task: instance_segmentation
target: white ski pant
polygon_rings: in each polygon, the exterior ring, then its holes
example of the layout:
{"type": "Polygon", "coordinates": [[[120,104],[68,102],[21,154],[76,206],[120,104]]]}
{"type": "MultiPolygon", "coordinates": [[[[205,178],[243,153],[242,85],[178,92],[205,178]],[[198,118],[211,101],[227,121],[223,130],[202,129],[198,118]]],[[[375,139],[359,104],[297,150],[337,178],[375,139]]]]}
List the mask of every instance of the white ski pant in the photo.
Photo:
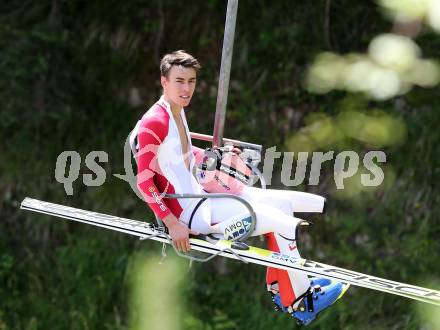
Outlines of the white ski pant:
{"type": "MultiPolygon", "coordinates": [[[[280,251],[279,252],[297,257],[300,257],[296,244],[296,227],[302,220],[293,216],[293,212],[322,212],[324,207],[325,199],[320,196],[301,192],[245,187],[240,196],[250,203],[256,214],[257,220],[256,227],[253,236],[269,233],[275,233],[276,242],[280,251]]],[[[195,211],[191,224],[191,229],[203,234],[214,233],[222,233],[221,226],[214,226],[239,215],[249,216],[248,210],[243,204],[235,199],[208,199],[201,204],[199,208],[195,211]]],[[[289,271],[289,276],[295,296],[297,297],[304,293],[310,286],[310,282],[307,276],[303,273],[294,271],[289,271]]],[[[191,212],[183,212],[180,220],[188,224],[191,212]]]]}

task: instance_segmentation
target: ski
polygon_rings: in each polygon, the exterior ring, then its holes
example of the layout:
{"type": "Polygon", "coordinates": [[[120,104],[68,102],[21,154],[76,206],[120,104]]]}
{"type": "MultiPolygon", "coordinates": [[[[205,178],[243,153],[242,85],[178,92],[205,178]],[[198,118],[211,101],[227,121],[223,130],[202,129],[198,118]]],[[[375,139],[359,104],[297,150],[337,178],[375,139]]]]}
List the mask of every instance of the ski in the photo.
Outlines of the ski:
{"type": "MultiPolygon", "coordinates": [[[[301,258],[297,258],[260,248],[250,246],[245,250],[234,248],[234,242],[223,240],[211,242],[196,238],[190,238],[191,249],[217,256],[221,256],[246,262],[291,271],[299,271],[304,272],[311,276],[318,276],[340,281],[352,285],[388,293],[435,305],[440,306],[440,291],[389,280],[337,267],[301,258]]],[[[162,230],[149,223],[80,209],[29,198],[27,197],[21,202],[21,209],[27,210],[76,221],[136,236],[142,239],[150,239],[165,243],[171,243],[169,236],[162,230]]]]}

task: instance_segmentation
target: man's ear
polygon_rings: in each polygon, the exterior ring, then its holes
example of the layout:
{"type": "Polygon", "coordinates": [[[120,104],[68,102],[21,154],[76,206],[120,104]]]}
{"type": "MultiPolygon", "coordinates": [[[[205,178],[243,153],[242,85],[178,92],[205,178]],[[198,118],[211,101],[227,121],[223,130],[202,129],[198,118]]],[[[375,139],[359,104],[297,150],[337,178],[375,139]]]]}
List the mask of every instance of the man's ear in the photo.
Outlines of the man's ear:
{"type": "Polygon", "coordinates": [[[165,88],[167,80],[167,78],[163,76],[161,76],[161,84],[162,88],[165,88]]]}

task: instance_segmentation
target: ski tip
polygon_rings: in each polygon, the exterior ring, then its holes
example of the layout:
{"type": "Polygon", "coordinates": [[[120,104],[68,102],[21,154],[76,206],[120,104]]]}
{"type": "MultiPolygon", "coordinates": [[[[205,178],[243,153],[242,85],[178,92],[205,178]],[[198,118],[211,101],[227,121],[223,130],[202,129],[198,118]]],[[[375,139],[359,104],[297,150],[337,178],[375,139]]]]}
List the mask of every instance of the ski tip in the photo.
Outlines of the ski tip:
{"type": "Polygon", "coordinates": [[[26,209],[30,206],[31,206],[33,202],[38,201],[34,199],[29,197],[25,197],[20,204],[20,209],[26,209]]]}

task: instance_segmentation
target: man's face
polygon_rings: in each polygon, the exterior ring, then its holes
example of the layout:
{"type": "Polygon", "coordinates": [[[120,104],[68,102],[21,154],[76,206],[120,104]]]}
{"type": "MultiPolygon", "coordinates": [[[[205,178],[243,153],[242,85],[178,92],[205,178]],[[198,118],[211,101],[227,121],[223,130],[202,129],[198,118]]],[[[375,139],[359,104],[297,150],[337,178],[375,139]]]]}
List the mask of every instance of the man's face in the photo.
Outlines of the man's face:
{"type": "Polygon", "coordinates": [[[161,76],[161,84],[164,90],[164,94],[167,99],[170,103],[171,107],[185,107],[189,105],[191,98],[195,89],[196,81],[196,73],[195,69],[191,68],[186,68],[182,66],[172,66],[168,74],[168,78],[161,76]]]}

